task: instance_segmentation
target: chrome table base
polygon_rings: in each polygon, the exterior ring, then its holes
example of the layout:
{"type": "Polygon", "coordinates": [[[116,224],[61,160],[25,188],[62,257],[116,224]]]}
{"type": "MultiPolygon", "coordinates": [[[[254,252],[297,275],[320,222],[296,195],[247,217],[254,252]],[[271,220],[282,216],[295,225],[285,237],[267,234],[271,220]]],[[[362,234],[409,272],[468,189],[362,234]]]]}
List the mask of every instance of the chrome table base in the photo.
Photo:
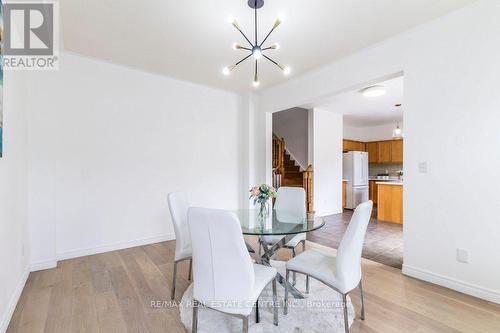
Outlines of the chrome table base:
{"type": "MultiPolygon", "coordinates": [[[[280,248],[285,246],[285,245],[295,235],[284,235],[282,239],[278,242],[274,244],[269,244],[261,237],[259,237],[259,250],[257,254],[248,243],[246,244],[252,257],[256,260],[257,263],[267,266],[271,266],[270,262],[271,258],[276,252],[280,248]],[[261,248],[265,250],[261,253],[261,248]]],[[[277,273],[277,280],[285,289],[288,285],[288,291],[294,298],[301,299],[305,298],[303,294],[298,290],[279,273],[277,273]]]]}

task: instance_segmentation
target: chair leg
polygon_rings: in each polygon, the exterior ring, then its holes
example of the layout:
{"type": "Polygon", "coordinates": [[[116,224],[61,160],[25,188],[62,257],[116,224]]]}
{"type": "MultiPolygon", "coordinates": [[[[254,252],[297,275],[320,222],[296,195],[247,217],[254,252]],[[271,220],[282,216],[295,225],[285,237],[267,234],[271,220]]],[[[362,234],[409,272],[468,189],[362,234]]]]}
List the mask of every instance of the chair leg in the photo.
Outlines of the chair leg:
{"type": "Polygon", "coordinates": [[[175,297],[176,281],[177,265],[177,261],[174,261],[173,277],[172,288],[171,295],[171,299],[172,301],[175,297]]]}
{"type": "MultiPolygon", "coordinates": [[[[292,274],[292,282],[293,280],[292,285],[294,285],[295,287],[296,283],[296,273],[295,270],[292,274]]],[[[297,256],[296,255],[295,248],[292,248],[292,256],[293,258],[297,256]]]]}
{"type": "Polygon", "coordinates": [[[278,305],[277,294],[276,283],[276,279],[275,277],[272,281],[273,299],[273,316],[274,314],[273,322],[275,326],[278,326],[278,305]]]}
{"type": "Polygon", "coordinates": [[[365,316],[364,299],[364,295],[363,291],[362,282],[360,279],[359,287],[360,291],[361,305],[361,320],[365,320],[365,316]]]}
{"type": "Polygon", "coordinates": [[[259,299],[257,299],[257,301],[255,303],[255,322],[258,323],[260,322],[259,309],[259,299]]]}
{"type": "Polygon", "coordinates": [[[193,300],[193,310],[192,327],[192,333],[197,333],[198,319],[198,302],[195,300],[193,300]]]}
{"type": "Polygon", "coordinates": [[[244,317],[246,318],[243,318],[243,333],[248,333],[248,317],[244,317]]]}
{"type": "Polygon", "coordinates": [[[255,250],[245,241],[246,246],[249,253],[255,253],[255,250]]]}
{"type": "Polygon", "coordinates": [[[289,286],[288,288],[289,275],[289,271],[287,268],[286,272],[285,283],[285,289],[284,306],[284,315],[287,315],[288,309],[288,292],[289,286]]]}
{"type": "Polygon", "coordinates": [[[343,304],[344,315],[344,319],[345,333],[349,333],[348,315],[347,300],[347,294],[342,294],[343,304]]]}
{"type": "Polygon", "coordinates": [[[189,262],[189,267],[188,280],[191,281],[192,279],[192,257],[189,262]]]}
{"type": "MultiPolygon", "coordinates": [[[[306,275],[306,294],[309,294],[309,277],[310,276],[306,275]]],[[[306,241],[304,240],[301,241],[302,245],[302,252],[306,251],[306,241]]]]}

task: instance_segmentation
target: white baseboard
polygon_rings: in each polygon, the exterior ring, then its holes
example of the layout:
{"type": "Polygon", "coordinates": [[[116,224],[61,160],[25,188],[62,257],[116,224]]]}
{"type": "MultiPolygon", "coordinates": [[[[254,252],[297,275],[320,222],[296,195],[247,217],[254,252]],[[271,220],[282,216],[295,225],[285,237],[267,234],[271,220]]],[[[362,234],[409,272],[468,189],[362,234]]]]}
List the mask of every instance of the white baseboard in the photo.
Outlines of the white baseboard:
{"type": "Polygon", "coordinates": [[[30,271],[32,272],[49,269],[54,268],[57,266],[57,260],[48,260],[46,261],[32,263],[30,267],[30,271]]]}
{"type": "Polygon", "coordinates": [[[422,280],[448,288],[459,292],[483,299],[495,303],[500,304],[500,292],[472,284],[452,278],[444,276],[411,266],[403,265],[402,272],[405,275],[422,280]]]}
{"type": "Polygon", "coordinates": [[[63,253],[57,254],[57,260],[64,260],[107,252],[119,250],[134,247],[156,243],[175,239],[175,233],[169,234],[147,238],[143,238],[130,241],[121,242],[89,248],[85,248],[71,251],[63,253]]]}
{"type": "Polygon", "coordinates": [[[8,304],[6,311],[1,319],[0,324],[0,332],[2,333],[6,332],[9,324],[18,302],[27,280],[30,272],[27,266],[21,277],[8,304]]]}
{"type": "Polygon", "coordinates": [[[342,209],[339,210],[325,211],[316,212],[315,215],[318,217],[324,217],[332,215],[334,215],[342,213],[342,209]]]}
{"type": "Polygon", "coordinates": [[[57,267],[57,261],[69,259],[91,255],[124,249],[134,247],[150,244],[171,240],[175,240],[175,233],[167,234],[161,236],[157,236],[148,238],[143,238],[130,241],[114,243],[112,244],[102,245],[95,247],[85,248],[79,249],[57,254],[55,260],[50,260],[31,264],[31,271],[35,271],[53,268],[57,267]]]}

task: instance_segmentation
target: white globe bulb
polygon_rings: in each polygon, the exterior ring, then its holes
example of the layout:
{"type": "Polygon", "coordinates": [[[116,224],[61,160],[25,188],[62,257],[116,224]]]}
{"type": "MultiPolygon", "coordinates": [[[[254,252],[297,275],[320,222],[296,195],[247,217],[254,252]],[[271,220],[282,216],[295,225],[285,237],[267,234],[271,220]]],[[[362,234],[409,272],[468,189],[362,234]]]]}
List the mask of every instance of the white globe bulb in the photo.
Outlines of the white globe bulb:
{"type": "Polygon", "coordinates": [[[224,67],[222,71],[223,74],[227,76],[228,75],[230,74],[230,69],[228,67],[224,67]]]}
{"type": "Polygon", "coordinates": [[[260,84],[260,82],[258,81],[253,81],[253,83],[252,83],[254,87],[258,87],[260,84]]]}
{"type": "Polygon", "coordinates": [[[285,68],[284,66],[283,72],[285,75],[289,75],[291,72],[291,68],[287,66],[285,68]]]}
{"type": "Polygon", "coordinates": [[[253,57],[256,59],[260,59],[262,56],[262,52],[260,48],[255,48],[252,53],[253,53],[253,57]]]}

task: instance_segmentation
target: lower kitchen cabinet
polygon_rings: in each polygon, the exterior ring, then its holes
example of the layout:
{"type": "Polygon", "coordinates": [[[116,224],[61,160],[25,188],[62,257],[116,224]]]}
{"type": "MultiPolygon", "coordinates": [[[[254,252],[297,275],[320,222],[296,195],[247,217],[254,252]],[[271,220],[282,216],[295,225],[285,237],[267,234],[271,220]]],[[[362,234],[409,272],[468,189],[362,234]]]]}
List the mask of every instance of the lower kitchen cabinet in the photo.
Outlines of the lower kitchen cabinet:
{"type": "Polygon", "coordinates": [[[382,183],[377,184],[378,197],[377,202],[377,219],[382,221],[403,224],[403,185],[400,184],[382,183]]]}
{"type": "Polygon", "coordinates": [[[377,190],[377,185],[375,180],[370,180],[369,183],[369,200],[372,200],[374,205],[377,205],[377,195],[378,197],[377,190]]]}

